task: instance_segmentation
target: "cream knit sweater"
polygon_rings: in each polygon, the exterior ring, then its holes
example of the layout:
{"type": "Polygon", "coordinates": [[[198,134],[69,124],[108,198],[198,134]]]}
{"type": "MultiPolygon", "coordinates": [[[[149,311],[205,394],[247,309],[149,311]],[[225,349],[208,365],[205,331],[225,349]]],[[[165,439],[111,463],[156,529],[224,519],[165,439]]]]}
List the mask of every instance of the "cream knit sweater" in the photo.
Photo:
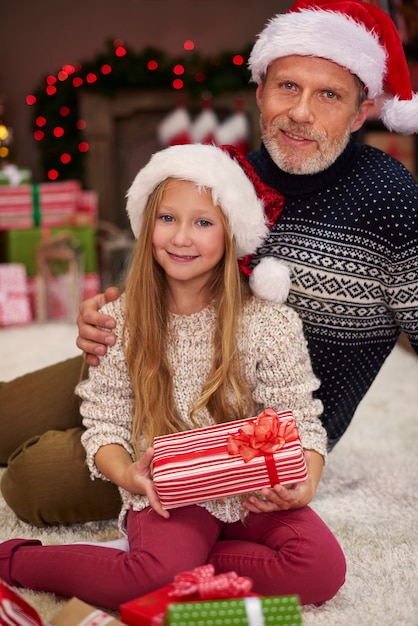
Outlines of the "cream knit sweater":
{"type": "MultiPolygon", "coordinates": [[[[291,409],[297,422],[303,447],[314,450],[326,457],[326,433],[318,417],[322,410],[321,401],[312,398],[312,392],[319,387],[319,382],[313,374],[300,319],[294,311],[285,305],[276,305],[252,297],[245,306],[240,324],[238,342],[244,368],[244,373],[258,411],[270,406],[278,410],[291,409]]],[[[95,466],[94,457],[99,447],[109,444],[121,444],[135,460],[131,437],[133,398],[122,343],[122,332],[124,316],[124,296],[103,308],[116,319],[116,342],[101,359],[97,367],[90,368],[89,378],[78,385],[75,392],[82,398],[81,412],[86,430],[82,437],[92,478],[106,479],[95,466]]],[[[173,389],[175,406],[187,429],[195,428],[189,417],[189,411],[198,397],[209,372],[212,358],[212,340],[215,318],[214,308],[210,306],[192,315],[169,314],[168,359],[174,373],[173,389]]],[[[202,503],[209,512],[224,522],[235,522],[244,515],[240,496],[202,503]]],[[[120,488],[123,503],[120,518],[120,525],[123,530],[125,516],[130,507],[138,511],[148,506],[148,499],[141,495],[131,494],[120,488]]],[[[199,427],[212,425],[213,421],[205,408],[195,416],[199,427]]],[[[141,447],[146,450],[145,440],[141,447]]]]}

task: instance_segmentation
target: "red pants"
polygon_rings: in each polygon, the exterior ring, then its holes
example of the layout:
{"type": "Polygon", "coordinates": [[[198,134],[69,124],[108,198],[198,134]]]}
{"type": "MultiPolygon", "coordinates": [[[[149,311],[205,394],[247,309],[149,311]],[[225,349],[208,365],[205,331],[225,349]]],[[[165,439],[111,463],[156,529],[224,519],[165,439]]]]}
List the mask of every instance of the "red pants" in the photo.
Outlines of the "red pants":
{"type": "Polygon", "coordinates": [[[320,604],[333,597],[344,582],[345,574],[345,558],[335,538],[323,522],[309,507],[270,514],[250,514],[244,523],[224,524],[197,505],[171,510],[170,519],[166,520],[148,508],[139,513],[131,511],[128,516],[127,526],[130,549],[128,553],[113,548],[79,544],[43,546],[38,542],[11,540],[0,544],[0,577],[10,584],[69,597],[75,596],[91,604],[117,610],[120,604],[150,592],[171,582],[176,574],[209,562],[215,566],[216,573],[231,571],[253,578],[253,590],[262,595],[298,594],[302,604],[320,604]]]}

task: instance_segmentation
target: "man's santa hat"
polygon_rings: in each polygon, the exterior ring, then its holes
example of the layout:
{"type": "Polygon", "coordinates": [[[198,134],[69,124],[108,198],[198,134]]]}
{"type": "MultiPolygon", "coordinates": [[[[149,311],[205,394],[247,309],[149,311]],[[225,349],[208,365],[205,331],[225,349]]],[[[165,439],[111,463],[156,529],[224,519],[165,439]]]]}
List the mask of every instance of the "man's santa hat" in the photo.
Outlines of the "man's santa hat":
{"type": "MultiPolygon", "coordinates": [[[[192,182],[198,186],[210,189],[213,203],[221,208],[228,220],[231,231],[236,243],[237,257],[245,264],[245,270],[240,261],[240,266],[243,272],[250,276],[250,287],[255,295],[276,302],[285,302],[290,286],[289,268],[282,262],[272,258],[263,258],[253,271],[249,264],[252,256],[265,239],[269,230],[267,222],[272,215],[269,208],[266,212],[263,202],[258,196],[255,188],[236,158],[236,149],[226,147],[222,149],[213,145],[195,144],[170,146],[154,154],[146,165],[139,171],[127,193],[127,211],[134,236],[138,238],[141,228],[144,210],[149,196],[158,185],[169,177],[192,182]]],[[[275,210],[280,211],[283,206],[283,196],[275,198],[275,210]]]]}
{"type": "Polygon", "coordinates": [[[399,34],[393,21],[384,11],[375,5],[357,0],[298,0],[286,13],[277,15],[271,19],[258,37],[249,58],[249,65],[254,83],[260,84],[270,64],[276,59],[292,55],[320,57],[334,62],[348,70],[359,78],[367,89],[368,97],[375,98],[383,94],[388,94],[381,111],[381,119],[389,130],[405,134],[418,132],[418,94],[413,93],[407,64],[399,34]]]}

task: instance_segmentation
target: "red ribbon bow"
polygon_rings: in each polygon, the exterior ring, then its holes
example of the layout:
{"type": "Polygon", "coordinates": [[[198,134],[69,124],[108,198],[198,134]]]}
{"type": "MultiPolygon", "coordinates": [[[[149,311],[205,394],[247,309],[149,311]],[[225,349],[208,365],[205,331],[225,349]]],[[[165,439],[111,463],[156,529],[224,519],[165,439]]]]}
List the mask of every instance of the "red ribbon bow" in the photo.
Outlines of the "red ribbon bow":
{"type": "Polygon", "coordinates": [[[293,441],[298,439],[298,432],[295,421],[291,419],[280,421],[275,410],[271,408],[267,408],[253,420],[247,423],[234,434],[230,435],[227,442],[229,455],[241,455],[242,459],[247,462],[258,456],[264,456],[273,454],[278,451],[288,442],[293,441]]]}
{"type": "Polygon", "coordinates": [[[215,571],[213,565],[207,564],[179,574],[175,577],[173,583],[175,589],[168,594],[173,597],[185,597],[193,595],[198,595],[200,599],[208,600],[226,598],[239,597],[243,597],[248,594],[252,587],[252,579],[239,576],[233,571],[217,575],[214,574],[215,571]]]}

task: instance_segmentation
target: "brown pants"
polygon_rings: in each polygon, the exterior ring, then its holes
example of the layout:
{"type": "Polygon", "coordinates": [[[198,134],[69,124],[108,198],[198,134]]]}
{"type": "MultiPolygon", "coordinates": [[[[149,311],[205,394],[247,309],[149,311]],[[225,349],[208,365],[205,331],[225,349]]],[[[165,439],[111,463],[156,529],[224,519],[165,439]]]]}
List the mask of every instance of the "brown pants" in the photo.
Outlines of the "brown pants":
{"type": "Polygon", "coordinates": [[[0,465],[8,465],[1,479],[1,491],[6,502],[22,521],[38,526],[79,523],[91,521],[117,518],[121,505],[119,493],[115,485],[99,480],[91,480],[85,462],[85,454],[80,438],[83,431],[78,400],[73,391],[80,378],[83,362],[80,356],[1,384],[0,389],[0,465]]]}

